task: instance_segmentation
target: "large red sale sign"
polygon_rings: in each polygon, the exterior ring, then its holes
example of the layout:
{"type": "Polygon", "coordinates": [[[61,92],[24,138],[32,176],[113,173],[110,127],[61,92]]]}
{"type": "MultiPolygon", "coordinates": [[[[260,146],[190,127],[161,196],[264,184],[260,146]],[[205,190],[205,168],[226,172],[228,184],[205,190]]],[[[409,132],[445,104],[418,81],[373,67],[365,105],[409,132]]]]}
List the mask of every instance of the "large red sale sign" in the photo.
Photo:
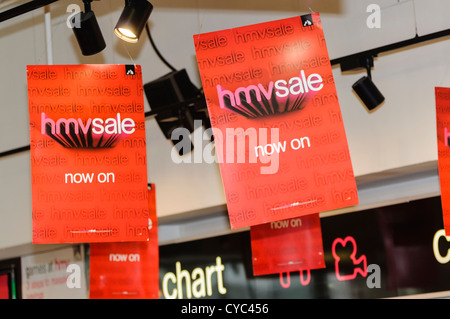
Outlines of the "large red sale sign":
{"type": "Polygon", "coordinates": [[[33,243],[40,244],[46,243],[146,241],[148,237],[148,205],[145,127],[142,75],[140,66],[116,65],[43,65],[27,67],[30,124],[32,189],[33,243]]]}
{"type": "Polygon", "coordinates": [[[213,131],[216,150],[227,200],[231,228],[240,228],[359,204],[357,190],[345,132],[319,13],[308,15],[202,34],[194,35],[197,59],[213,131]]]}

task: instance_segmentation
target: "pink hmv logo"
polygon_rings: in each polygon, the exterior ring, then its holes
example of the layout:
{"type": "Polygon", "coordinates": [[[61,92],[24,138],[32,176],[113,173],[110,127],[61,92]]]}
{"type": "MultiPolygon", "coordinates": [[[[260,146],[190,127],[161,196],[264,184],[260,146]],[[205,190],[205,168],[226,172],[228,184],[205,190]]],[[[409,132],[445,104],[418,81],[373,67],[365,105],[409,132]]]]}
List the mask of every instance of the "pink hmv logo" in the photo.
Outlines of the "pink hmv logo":
{"type": "MultiPolygon", "coordinates": [[[[381,267],[377,264],[368,264],[366,255],[359,253],[356,241],[352,236],[348,236],[343,239],[341,238],[337,238],[333,241],[331,250],[334,260],[334,264],[336,279],[340,281],[345,281],[357,279],[358,274],[364,278],[366,278],[366,284],[368,289],[377,288],[381,288],[381,267]]],[[[300,274],[300,283],[303,287],[309,285],[311,281],[311,273],[309,269],[304,270],[299,270],[300,274]]],[[[290,273],[279,273],[280,284],[282,288],[288,288],[291,286],[290,273]]]]}
{"type": "Polygon", "coordinates": [[[367,256],[362,254],[357,258],[357,245],[355,240],[352,236],[348,236],[343,239],[341,238],[337,238],[333,241],[332,248],[332,252],[335,262],[335,270],[336,278],[340,281],[352,280],[356,278],[359,273],[363,277],[367,277],[366,282],[367,287],[371,289],[374,288],[381,288],[381,273],[380,266],[376,264],[367,264],[367,256]]]}

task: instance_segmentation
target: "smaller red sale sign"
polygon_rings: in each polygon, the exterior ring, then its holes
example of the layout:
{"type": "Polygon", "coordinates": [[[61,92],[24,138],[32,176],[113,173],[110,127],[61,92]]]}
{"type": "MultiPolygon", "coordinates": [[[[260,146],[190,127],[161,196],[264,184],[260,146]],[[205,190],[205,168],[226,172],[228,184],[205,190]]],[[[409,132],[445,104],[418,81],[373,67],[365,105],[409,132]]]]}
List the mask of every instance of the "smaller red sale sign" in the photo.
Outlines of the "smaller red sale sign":
{"type": "Polygon", "coordinates": [[[437,87],[435,88],[436,108],[437,134],[438,156],[439,177],[440,183],[442,208],[443,210],[443,219],[445,231],[447,236],[450,236],[450,170],[449,172],[450,160],[450,88],[437,87]]]}
{"type": "Polygon", "coordinates": [[[6,274],[2,274],[4,275],[0,275],[0,299],[9,299],[9,290],[8,279],[8,275],[6,274]]]}
{"type": "Polygon", "coordinates": [[[149,193],[149,242],[92,243],[90,247],[90,299],[157,299],[159,296],[159,254],[156,210],[155,199],[155,187],[152,183],[149,193]]]}
{"type": "Polygon", "coordinates": [[[254,275],[261,275],[282,273],[303,270],[325,268],[320,219],[318,214],[311,214],[305,216],[272,222],[250,227],[253,268],[254,275]]]}

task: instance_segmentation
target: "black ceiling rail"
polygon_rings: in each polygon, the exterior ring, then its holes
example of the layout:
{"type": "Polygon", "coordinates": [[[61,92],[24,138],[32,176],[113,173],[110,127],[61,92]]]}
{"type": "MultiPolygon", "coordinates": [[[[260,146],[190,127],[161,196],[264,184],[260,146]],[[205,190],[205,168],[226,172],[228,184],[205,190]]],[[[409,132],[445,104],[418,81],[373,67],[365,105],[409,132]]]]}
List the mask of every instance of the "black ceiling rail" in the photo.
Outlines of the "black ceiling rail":
{"type": "Polygon", "coordinates": [[[362,68],[366,68],[366,61],[365,63],[367,57],[377,57],[378,54],[399,49],[425,42],[445,37],[450,35],[450,29],[446,29],[441,31],[421,36],[416,35],[415,37],[410,39],[382,46],[342,57],[330,60],[331,65],[335,65],[339,64],[342,71],[346,71],[361,67],[362,68]]]}
{"type": "Polygon", "coordinates": [[[43,7],[59,0],[34,0],[21,5],[20,5],[8,10],[1,12],[0,13],[0,22],[2,22],[18,16],[37,9],[43,7]]]}
{"type": "Polygon", "coordinates": [[[13,149],[6,151],[0,153],[0,158],[19,153],[24,152],[30,150],[30,145],[28,145],[26,146],[21,147],[14,149],[13,149]]]}

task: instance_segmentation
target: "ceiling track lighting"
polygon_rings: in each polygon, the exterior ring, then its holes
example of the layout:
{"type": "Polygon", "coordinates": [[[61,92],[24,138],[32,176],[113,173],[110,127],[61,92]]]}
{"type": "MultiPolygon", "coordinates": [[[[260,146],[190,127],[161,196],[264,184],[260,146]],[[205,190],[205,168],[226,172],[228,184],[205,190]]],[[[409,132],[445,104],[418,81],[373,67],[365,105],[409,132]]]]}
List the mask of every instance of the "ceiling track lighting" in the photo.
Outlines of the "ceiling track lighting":
{"type": "Polygon", "coordinates": [[[114,33],[121,39],[127,42],[133,43],[137,43],[140,36],[153,9],[153,5],[149,2],[145,0],[125,0],[125,6],[119,19],[114,29],[114,33]]]}
{"type": "Polygon", "coordinates": [[[96,18],[94,13],[91,8],[91,4],[92,0],[83,0],[85,12],[80,12],[76,14],[70,19],[70,23],[72,27],[75,36],[79,45],[82,54],[86,56],[96,54],[102,51],[106,46],[106,45],[96,18]]]}
{"type": "MultiPolygon", "coordinates": [[[[83,0],[85,11],[75,14],[70,20],[71,25],[82,54],[86,56],[96,54],[102,51],[106,45],[96,18],[94,13],[91,8],[91,4],[93,0],[83,0]]],[[[121,39],[128,42],[133,43],[137,42],[142,32],[153,9],[152,4],[145,0],[126,0],[124,9],[114,29],[114,33],[121,39]]]]}
{"type": "MultiPolygon", "coordinates": [[[[144,91],[152,111],[146,113],[146,117],[154,116],[158,125],[166,138],[171,141],[180,156],[190,153],[194,148],[191,139],[184,134],[177,134],[176,129],[183,128],[187,130],[191,133],[197,128],[196,120],[200,120],[201,125],[207,130],[211,128],[211,124],[203,90],[198,88],[191,82],[185,69],[178,70],[174,67],[165,59],[156,46],[152,38],[148,24],[147,22],[145,26],[149,40],[155,52],[161,60],[171,71],[171,72],[144,85],[144,91]],[[181,141],[185,138],[189,139],[189,141],[181,141]]],[[[210,141],[214,140],[211,132],[210,134],[210,141]]]]}
{"type": "Polygon", "coordinates": [[[189,140],[190,147],[184,147],[185,143],[179,143],[185,136],[172,134],[176,128],[186,128],[191,134],[196,128],[194,121],[199,119],[206,130],[211,127],[204,93],[191,82],[185,69],[173,71],[144,85],[144,91],[150,106],[151,112],[145,115],[155,116],[156,121],[165,137],[173,143],[180,156],[185,155],[193,150],[194,146],[189,140]]]}
{"type": "Polygon", "coordinates": [[[372,111],[379,106],[384,102],[385,98],[375,85],[372,80],[371,71],[371,67],[373,67],[373,57],[368,57],[364,59],[366,60],[366,64],[367,76],[364,76],[352,85],[352,87],[355,92],[359,97],[369,111],[372,111]]]}
{"type": "Polygon", "coordinates": [[[355,92],[370,112],[379,106],[385,101],[385,98],[373,82],[371,74],[371,69],[374,65],[374,56],[360,56],[353,59],[349,59],[341,61],[341,71],[345,71],[352,70],[360,68],[365,68],[368,76],[364,76],[354,83],[352,87],[355,92]]]}

